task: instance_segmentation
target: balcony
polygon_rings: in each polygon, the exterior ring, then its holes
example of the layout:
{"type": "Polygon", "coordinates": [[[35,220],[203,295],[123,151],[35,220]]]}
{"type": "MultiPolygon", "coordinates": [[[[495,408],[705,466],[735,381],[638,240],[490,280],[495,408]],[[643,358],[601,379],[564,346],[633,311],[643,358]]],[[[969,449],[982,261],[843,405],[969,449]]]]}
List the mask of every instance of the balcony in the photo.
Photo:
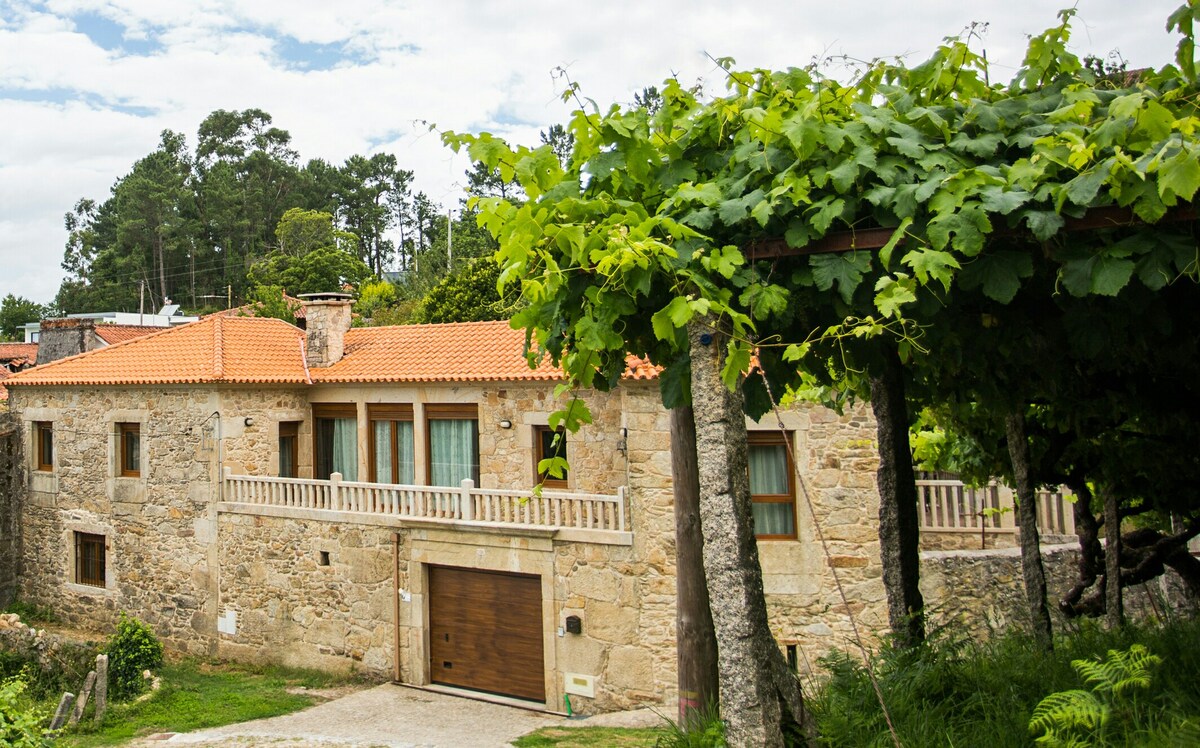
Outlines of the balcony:
{"type": "MultiPolygon", "coordinates": [[[[1015,545],[1017,531],[1013,490],[995,483],[980,487],[971,487],[956,479],[942,479],[921,476],[917,480],[919,524],[923,546],[941,546],[930,535],[974,535],[983,544],[1015,545]]],[[[1075,535],[1073,504],[1075,497],[1063,487],[1058,490],[1040,490],[1036,493],[1039,534],[1053,540],[1075,535]]]]}
{"type": "Polygon", "coordinates": [[[632,534],[626,527],[626,487],[619,487],[616,495],[589,494],[548,490],[541,492],[477,488],[472,480],[464,480],[458,488],[343,481],[340,473],[333,473],[328,480],[322,480],[236,475],[227,467],[223,470],[222,511],[313,519],[321,521],[346,521],[402,527],[439,525],[464,529],[479,529],[551,532],[556,539],[618,545],[632,544],[632,534]]]}

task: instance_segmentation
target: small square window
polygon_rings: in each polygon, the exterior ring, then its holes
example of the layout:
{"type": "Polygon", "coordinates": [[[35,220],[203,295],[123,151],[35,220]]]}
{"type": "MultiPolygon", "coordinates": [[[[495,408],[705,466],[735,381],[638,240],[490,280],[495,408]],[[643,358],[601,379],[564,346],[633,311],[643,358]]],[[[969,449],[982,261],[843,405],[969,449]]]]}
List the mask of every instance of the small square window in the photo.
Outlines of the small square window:
{"type": "Polygon", "coordinates": [[[119,449],[120,453],[119,472],[122,477],[139,477],[141,473],[140,438],[140,423],[119,423],[118,427],[119,449]]]}
{"type": "Polygon", "coordinates": [[[75,532],[75,560],[74,581],[78,584],[104,588],[106,584],[106,539],[104,535],[80,532],[75,532]]]}
{"type": "Polygon", "coordinates": [[[53,425],[49,422],[37,422],[35,426],[37,463],[37,471],[53,471],[53,452],[54,448],[53,425]]]}
{"type": "Polygon", "coordinates": [[[566,488],[568,484],[567,470],[563,470],[560,476],[555,476],[538,468],[544,459],[559,458],[567,459],[567,445],[565,429],[552,430],[547,426],[534,426],[535,446],[535,472],[538,482],[546,487],[557,488],[566,488]]]}

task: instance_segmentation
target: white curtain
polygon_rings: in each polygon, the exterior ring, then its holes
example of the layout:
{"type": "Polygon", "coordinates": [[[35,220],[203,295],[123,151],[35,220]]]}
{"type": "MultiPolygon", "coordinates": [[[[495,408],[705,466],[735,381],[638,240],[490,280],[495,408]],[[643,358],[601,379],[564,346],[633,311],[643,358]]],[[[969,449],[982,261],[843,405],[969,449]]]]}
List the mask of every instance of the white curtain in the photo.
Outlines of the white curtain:
{"type": "Polygon", "coordinates": [[[465,479],[472,479],[478,482],[477,427],[475,419],[434,419],[429,421],[430,463],[431,469],[430,484],[441,486],[457,486],[465,479]]]}
{"type": "Polygon", "coordinates": [[[373,421],[375,452],[375,481],[382,483],[414,484],[415,480],[413,440],[413,425],[411,421],[386,421],[379,420],[373,421]],[[399,465],[393,465],[392,454],[392,443],[394,433],[399,465]]]}
{"type": "Polygon", "coordinates": [[[394,467],[392,463],[391,437],[392,431],[392,422],[379,420],[373,421],[375,481],[381,483],[394,483],[394,467]]]}
{"type": "MultiPolygon", "coordinates": [[[[789,495],[789,466],[784,445],[750,445],[748,450],[750,489],[752,496],[763,495],[789,495]]],[[[791,502],[783,503],[754,501],[752,507],[755,531],[758,535],[789,535],[793,533],[793,506],[791,502]]]]}

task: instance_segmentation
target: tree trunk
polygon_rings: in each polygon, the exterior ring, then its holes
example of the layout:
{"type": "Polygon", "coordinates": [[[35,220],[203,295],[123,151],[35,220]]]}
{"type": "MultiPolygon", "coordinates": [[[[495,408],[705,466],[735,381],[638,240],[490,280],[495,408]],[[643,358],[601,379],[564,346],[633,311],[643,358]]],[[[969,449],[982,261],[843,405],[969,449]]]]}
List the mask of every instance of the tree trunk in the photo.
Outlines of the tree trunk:
{"type": "Polygon", "coordinates": [[[1017,510],[1020,538],[1022,569],[1029,615],[1034,636],[1047,651],[1053,650],[1052,628],[1048,610],[1046,584],[1041,557],[1035,492],[1031,471],[1031,462],[1024,415],[1018,411],[1006,416],[1006,435],[1017,497],[1017,510]]]}
{"type": "Polygon", "coordinates": [[[785,729],[794,724],[809,732],[811,728],[796,676],[791,673],[769,627],[749,494],[746,437],[741,388],[731,392],[720,379],[721,351],[727,336],[712,332],[699,321],[689,324],[692,402],[705,404],[695,415],[704,567],[709,596],[722,602],[711,610],[718,647],[719,684],[727,744],[733,748],[783,747],[785,729]]]}
{"type": "Polygon", "coordinates": [[[1119,500],[1114,491],[1107,487],[1100,490],[1104,507],[1105,543],[1105,623],[1110,628],[1119,628],[1124,622],[1121,577],[1121,563],[1122,543],[1120,523],[1119,500]]]}
{"type": "Polygon", "coordinates": [[[1076,583],[1059,604],[1060,611],[1070,618],[1074,618],[1084,613],[1079,605],[1084,593],[1095,583],[1100,572],[1100,563],[1103,557],[1103,550],[1099,541],[1099,525],[1095,516],[1091,510],[1092,495],[1086,483],[1071,486],[1077,498],[1074,504],[1074,513],[1075,527],[1080,546],[1079,577],[1076,583]]]}
{"type": "Polygon", "coordinates": [[[919,588],[919,520],[917,510],[918,499],[909,440],[909,425],[902,364],[895,349],[888,347],[884,352],[884,365],[879,375],[871,378],[871,402],[877,425],[878,449],[880,460],[877,476],[879,496],[879,532],[884,583],[887,596],[889,623],[900,647],[913,647],[925,640],[923,598],[919,588]]]}
{"type": "Polygon", "coordinates": [[[692,406],[681,406],[671,410],[672,477],[676,535],[677,629],[678,721],[681,726],[701,727],[701,719],[710,705],[716,706],[718,699],[717,647],[704,572],[699,502],[700,493],[696,446],[696,434],[692,406]]]}

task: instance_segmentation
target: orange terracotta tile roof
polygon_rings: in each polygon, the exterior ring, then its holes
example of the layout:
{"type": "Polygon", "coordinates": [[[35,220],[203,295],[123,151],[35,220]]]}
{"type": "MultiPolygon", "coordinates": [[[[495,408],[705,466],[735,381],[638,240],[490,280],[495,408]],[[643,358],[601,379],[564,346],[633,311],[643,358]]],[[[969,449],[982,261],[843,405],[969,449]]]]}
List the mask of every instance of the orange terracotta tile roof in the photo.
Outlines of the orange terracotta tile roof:
{"type": "Polygon", "coordinates": [[[331,367],[312,371],[313,380],[319,382],[408,382],[433,381],[552,380],[561,378],[561,372],[544,360],[537,369],[530,370],[522,353],[525,336],[524,330],[513,330],[506,321],[481,322],[354,328],[346,332],[344,357],[331,367]]]}
{"type": "Polygon", "coordinates": [[[94,329],[96,334],[103,340],[110,345],[157,332],[161,332],[164,327],[112,324],[97,324],[94,329]]]}
{"type": "Polygon", "coordinates": [[[301,352],[303,332],[279,320],[267,318],[214,317],[117,343],[104,348],[55,361],[22,372],[8,380],[7,385],[33,385],[169,384],[221,382],[234,383],[305,383],[306,379],[301,352]]]}
{"type": "Polygon", "coordinates": [[[34,343],[0,343],[0,362],[5,362],[15,364],[21,366],[34,363],[36,360],[38,344],[34,343]]]}
{"type": "MultiPolygon", "coordinates": [[[[530,370],[522,354],[525,331],[512,329],[506,321],[419,325],[350,329],[345,335],[345,356],[333,366],[305,371],[303,351],[304,332],[277,319],[212,315],[198,321],[36,367],[13,376],[9,385],[63,385],[225,383],[276,383],[287,384],[324,383],[516,381],[548,381],[561,379],[561,371],[546,361],[530,370]]],[[[658,368],[630,356],[628,379],[655,379],[658,368]]]]}

